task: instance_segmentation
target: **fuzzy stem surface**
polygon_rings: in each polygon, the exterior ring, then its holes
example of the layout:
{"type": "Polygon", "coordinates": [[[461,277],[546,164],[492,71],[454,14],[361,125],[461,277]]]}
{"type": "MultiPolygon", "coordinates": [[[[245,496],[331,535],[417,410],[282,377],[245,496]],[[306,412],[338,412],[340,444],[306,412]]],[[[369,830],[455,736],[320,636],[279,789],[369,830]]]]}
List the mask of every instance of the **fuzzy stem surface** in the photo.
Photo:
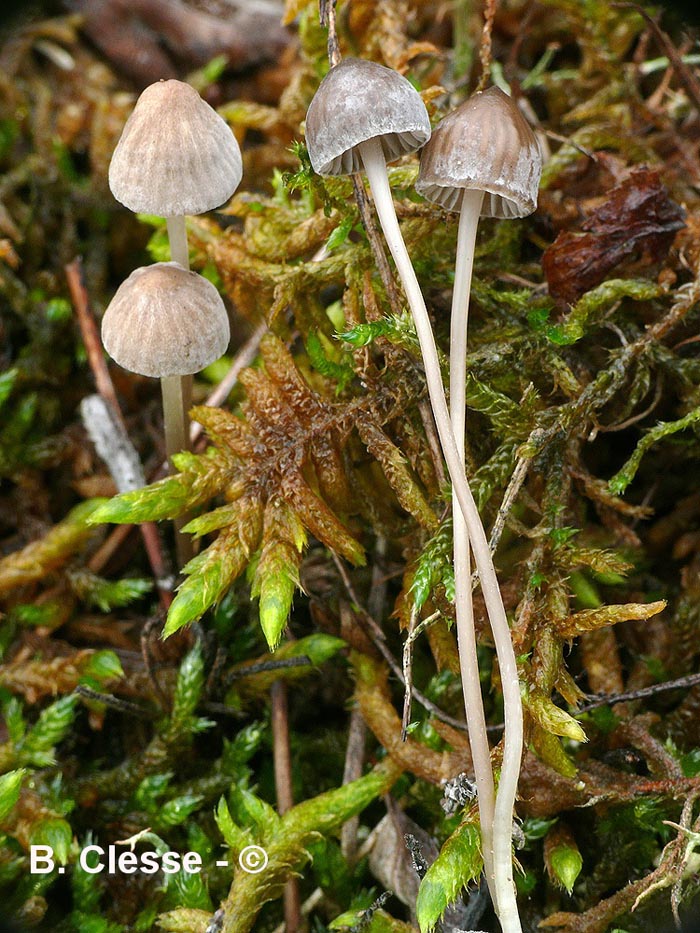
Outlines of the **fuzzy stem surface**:
{"type": "Polygon", "coordinates": [[[396,218],[382,147],[376,138],[362,143],[359,147],[381,225],[401,279],[413,317],[424,361],[428,391],[440,441],[459,505],[467,525],[485,602],[497,647],[504,698],[505,727],[503,765],[494,816],[494,872],[500,923],[505,933],[521,933],[513,884],[511,845],[513,808],[522,751],[523,731],[522,712],[517,669],[506,615],[488,543],[474,499],[466,479],[451,423],[440,372],[436,345],[425,303],[396,218]],[[505,650],[504,637],[511,646],[509,652],[505,650]]]}

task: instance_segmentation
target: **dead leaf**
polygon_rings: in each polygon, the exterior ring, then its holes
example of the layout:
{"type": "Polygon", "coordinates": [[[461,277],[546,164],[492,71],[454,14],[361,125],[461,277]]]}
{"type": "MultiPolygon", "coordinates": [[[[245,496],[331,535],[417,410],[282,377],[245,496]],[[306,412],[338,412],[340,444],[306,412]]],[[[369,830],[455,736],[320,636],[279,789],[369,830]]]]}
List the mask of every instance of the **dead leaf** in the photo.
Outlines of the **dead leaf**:
{"type": "Polygon", "coordinates": [[[563,231],[543,255],[543,267],[551,296],[573,303],[585,293],[605,280],[609,272],[625,260],[636,255],[646,264],[663,261],[677,232],[685,226],[683,209],[672,200],[657,171],[645,168],[634,172],[623,182],[611,190],[607,201],[591,213],[581,225],[582,232],[563,231]]]}

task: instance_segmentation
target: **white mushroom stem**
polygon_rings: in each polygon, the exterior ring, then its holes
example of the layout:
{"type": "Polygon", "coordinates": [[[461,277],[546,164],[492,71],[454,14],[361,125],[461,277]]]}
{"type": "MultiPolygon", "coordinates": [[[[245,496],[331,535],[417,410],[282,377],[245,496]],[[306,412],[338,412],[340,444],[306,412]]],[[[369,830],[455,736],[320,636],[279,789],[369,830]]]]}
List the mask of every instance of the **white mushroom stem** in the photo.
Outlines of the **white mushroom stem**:
{"type": "Polygon", "coordinates": [[[189,254],[185,218],[184,214],[166,218],[167,229],[170,247],[171,260],[177,262],[186,269],[190,269],[189,262],[189,254]]]}
{"type": "Polygon", "coordinates": [[[493,866],[498,914],[504,933],[520,933],[521,927],[518,915],[512,876],[512,859],[511,848],[513,805],[521,756],[523,728],[517,669],[511,643],[510,652],[504,650],[506,640],[510,645],[510,631],[486,535],[466,477],[453,431],[442,382],[434,337],[424,300],[400,231],[393,204],[382,147],[377,139],[370,139],[359,147],[382,229],[396,265],[413,317],[424,361],[428,391],[439,437],[456,496],[467,526],[484,598],[497,648],[504,695],[505,736],[504,741],[504,764],[495,809],[493,836],[493,866]]]}
{"type": "MultiPolygon", "coordinates": [[[[491,624],[501,673],[507,722],[519,724],[515,731],[507,725],[504,740],[503,760],[497,796],[494,804],[494,787],[480,686],[471,596],[469,556],[465,529],[460,509],[455,509],[454,518],[455,597],[460,663],[469,734],[477,784],[487,878],[493,871],[492,893],[503,929],[517,931],[520,927],[512,877],[512,830],[513,810],[522,753],[522,709],[518,680],[504,677],[503,670],[517,670],[509,628],[491,624]],[[486,852],[493,854],[491,867],[486,852]]],[[[466,411],[466,367],[468,312],[476,235],[484,194],[477,190],[465,190],[461,202],[451,316],[450,359],[450,409],[455,438],[463,460],[466,411]]]]}
{"type": "Polygon", "coordinates": [[[182,388],[182,378],[176,375],[161,378],[161,386],[163,406],[166,449],[169,460],[174,453],[187,449],[188,445],[188,426],[184,417],[184,410],[182,388]]]}
{"type": "MultiPolygon", "coordinates": [[[[164,424],[167,460],[171,461],[172,454],[190,449],[190,432],[189,411],[192,401],[193,375],[163,377],[161,384],[163,402],[164,424]]],[[[189,271],[189,252],[185,218],[184,214],[166,218],[171,259],[189,271]]],[[[174,520],[176,552],[179,570],[195,555],[191,537],[182,533],[181,529],[190,518],[186,515],[174,520]]]]}
{"type": "MultiPolygon", "coordinates": [[[[468,531],[453,488],[453,541],[456,623],[462,684],[470,745],[477,789],[485,872],[492,898],[496,901],[493,861],[493,826],[495,797],[494,784],[480,682],[471,587],[471,573],[468,531]]],[[[466,359],[468,312],[476,233],[484,194],[480,191],[466,190],[463,196],[460,218],[452,306],[450,341],[450,417],[461,462],[464,466],[466,407],[466,359]]]]}
{"type": "MultiPolygon", "coordinates": [[[[166,218],[167,228],[170,248],[171,260],[177,262],[184,268],[189,270],[189,252],[185,218],[184,214],[166,218]]],[[[182,402],[186,424],[189,425],[188,413],[191,406],[193,379],[192,375],[181,376],[182,386],[182,402]]],[[[187,433],[185,447],[177,449],[189,449],[189,433],[187,433]]],[[[175,451],[167,450],[168,457],[175,451]]]]}

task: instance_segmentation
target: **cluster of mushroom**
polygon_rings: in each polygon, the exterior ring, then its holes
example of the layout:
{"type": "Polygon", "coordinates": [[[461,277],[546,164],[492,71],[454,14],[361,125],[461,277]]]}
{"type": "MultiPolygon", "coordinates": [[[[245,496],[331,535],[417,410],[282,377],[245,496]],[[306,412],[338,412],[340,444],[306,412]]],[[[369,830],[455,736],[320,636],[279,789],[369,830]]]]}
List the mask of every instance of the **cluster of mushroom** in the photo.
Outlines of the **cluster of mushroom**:
{"type": "Polygon", "coordinates": [[[347,58],[331,69],[320,85],[306,115],[306,139],[312,167],[320,174],[349,174],[365,168],[376,210],[413,316],[423,358],[431,406],[453,488],[454,551],[457,629],[466,714],[477,785],[485,872],[496,911],[505,933],[521,931],[512,873],[512,820],[523,745],[523,719],[517,668],[510,632],[486,535],[464,472],[464,453],[467,313],[477,225],[480,216],[521,217],[535,210],[542,160],[535,136],[511,98],[495,87],[478,93],[448,115],[432,132],[424,102],[408,81],[399,74],[374,62],[347,58]],[[429,200],[460,214],[450,342],[450,409],[445,398],[435,342],[425,303],[400,231],[389,186],[386,163],[422,147],[417,190],[429,200]],[[504,700],[505,724],[502,765],[496,794],[481,694],[471,598],[469,544],[475,560],[498,657],[504,700]]]}
{"type": "MultiPolygon", "coordinates": [[[[230,337],[228,316],[219,292],[208,280],[190,270],[185,215],[209,212],[231,198],[243,175],[240,148],[230,128],[191,86],[174,79],[155,83],[144,90],[126,124],[109,166],[109,185],[116,199],[133,211],[166,218],[172,260],[136,269],[120,286],[102,318],[102,339],[106,350],[119,365],[132,372],[161,379],[167,457],[188,447],[192,376],[226,352],[230,337]]],[[[178,534],[177,546],[180,565],[187,561],[189,541],[178,534]]]]}

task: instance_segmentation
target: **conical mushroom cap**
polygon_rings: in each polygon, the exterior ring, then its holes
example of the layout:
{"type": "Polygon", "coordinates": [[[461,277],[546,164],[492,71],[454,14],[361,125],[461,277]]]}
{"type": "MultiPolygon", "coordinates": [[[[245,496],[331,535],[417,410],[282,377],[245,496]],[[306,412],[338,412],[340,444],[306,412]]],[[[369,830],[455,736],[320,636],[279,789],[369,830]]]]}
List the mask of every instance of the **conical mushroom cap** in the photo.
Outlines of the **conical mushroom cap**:
{"type": "Polygon", "coordinates": [[[115,198],[133,211],[165,217],[204,213],[226,202],[239,185],[242,175],[242,162],[239,146],[231,130],[222,118],[207,104],[191,86],[176,80],[167,80],[150,85],[140,96],[112,156],[109,172],[109,185],[115,198]]]}
{"type": "Polygon", "coordinates": [[[416,188],[424,197],[450,210],[459,209],[464,188],[486,191],[481,214],[494,217],[522,217],[533,212],[537,205],[537,194],[542,168],[542,156],[534,133],[511,98],[495,86],[474,95],[446,116],[437,126],[421,154],[420,170],[416,188]]]}
{"type": "Polygon", "coordinates": [[[316,173],[328,175],[349,174],[361,170],[362,164],[356,148],[359,144],[375,137],[380,139],[387,163],[419,148],[430,138],[430,123],[423,100],[407,79],[390,69],[371,61],[347,58],[331,69],[321,83],[310,105],[306,119],[306,140],[311,163],[316,173]]]}
{"type": "Polygon", "coordinates": [[[216,288],[206,279],[174,262],[164,262],[137,269],[121,284],[105,312],[102,322],[102,342],[109,355],[122,367],[132,372],[158,378],[195,373],[216,360],[226,351],[230,336],[229,321],[223,302],[216,288]]]}

